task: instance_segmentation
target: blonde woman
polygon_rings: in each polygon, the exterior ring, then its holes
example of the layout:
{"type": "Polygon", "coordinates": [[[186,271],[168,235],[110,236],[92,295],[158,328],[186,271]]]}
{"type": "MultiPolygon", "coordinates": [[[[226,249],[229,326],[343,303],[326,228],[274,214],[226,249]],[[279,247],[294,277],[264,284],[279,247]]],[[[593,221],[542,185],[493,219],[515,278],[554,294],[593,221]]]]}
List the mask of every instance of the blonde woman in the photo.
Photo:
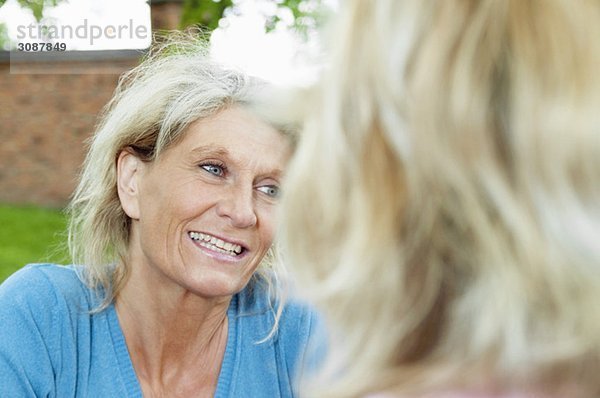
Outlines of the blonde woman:
{"type": "Polygon", "coordinates": [[[307,397],[358,397],[376,393],[392,397],[600,397],[600,390],[600,180],[600,2],[596,0],[376,0],[351,0],[344,2],[333,32],[335,43],[330,68],[325,73],[308,109],[305,131],[291,167],[284,202],[286,248],[305,291],[326,310],[332,329],[329,356],[321,382],[309,381],[307,397]]]}
{"type": "Polygon", "coordinates": [[[292,397],[314,325],[314,312],[297,301],[282,302],[281,268],[275,260],[274,229],[280,182],[293,146],[286,129],[268,123],[251,111],[265,87],[262,82],[209,61],[199,43],[175,39],[122,79],[114,99],[110,103],[91,142],[78,187],[70,206],[70,240],[75,266],[62,267],[52,264],[33,264],[19,271],[0,285],[0,397],[292,397]]]}

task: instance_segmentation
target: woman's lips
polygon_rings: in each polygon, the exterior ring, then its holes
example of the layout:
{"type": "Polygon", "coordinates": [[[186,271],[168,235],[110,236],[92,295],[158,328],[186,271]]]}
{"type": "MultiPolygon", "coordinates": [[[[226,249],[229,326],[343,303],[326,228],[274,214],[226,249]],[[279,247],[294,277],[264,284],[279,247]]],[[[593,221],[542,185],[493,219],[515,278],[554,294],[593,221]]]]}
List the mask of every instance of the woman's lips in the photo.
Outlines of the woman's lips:
{"type": "Polygon", "coordinates": [[[244,256],[247,250],[244,246],[238,243],[225,240],[216,236],[209,234],[195,231],[191,231],[187,233],[197,246],[207,250],[212,254],[221,255],[217,257],[225,256],[229,259],[238,259],[244,256]]]}

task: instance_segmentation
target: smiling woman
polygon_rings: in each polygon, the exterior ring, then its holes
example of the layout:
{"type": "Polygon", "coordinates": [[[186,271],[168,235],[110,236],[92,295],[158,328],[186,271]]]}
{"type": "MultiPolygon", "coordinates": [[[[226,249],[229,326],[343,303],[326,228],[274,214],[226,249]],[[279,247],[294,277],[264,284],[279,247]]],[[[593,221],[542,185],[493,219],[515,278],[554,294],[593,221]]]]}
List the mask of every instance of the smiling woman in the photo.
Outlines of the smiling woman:
{"type": "Polygon", "coordinates": [[[69,241],[75,266],[64,267],[44,263],[23,268],[0,286],[0,350],[1,396],[217,396],[253,396],[290,397],[295,395],[295,380],[311,356],[308,346],[316,329],[316,317],[310,308],[292,299],[283,304],[282,268],[278,265],[274,235],[280,182],[293,148],[288,129],[265,121],[252,111],[266,88],[262,82],[208,61],[201,44],[177,40],[156,51],[142,65],[123,78],[114,98],[109,104],[92,141],[70,209],[69,241]]]}
{"type": "Polygon", "coordinates": [[[154,163],[142,159],[135,150],[123,150],[118,159],[118,184],[122,207],[133,221],[129,243],[129,255],[133,261],[146,266],[132,269],[134,276],[145,279],[145,286],[151,286],[149,279],[157,272],[162,295],[170,284],[178,290],[184,289],[204,297],[227,297],[241,290],[246,285],[272,244],[277,198],[275,194],[290,152],[289,142],[287,138],[243,108],[234,106],[191,124],[181,141],[169,148],[154,163]],[[155,242],[165,242],[164,247],[155,242]]]}

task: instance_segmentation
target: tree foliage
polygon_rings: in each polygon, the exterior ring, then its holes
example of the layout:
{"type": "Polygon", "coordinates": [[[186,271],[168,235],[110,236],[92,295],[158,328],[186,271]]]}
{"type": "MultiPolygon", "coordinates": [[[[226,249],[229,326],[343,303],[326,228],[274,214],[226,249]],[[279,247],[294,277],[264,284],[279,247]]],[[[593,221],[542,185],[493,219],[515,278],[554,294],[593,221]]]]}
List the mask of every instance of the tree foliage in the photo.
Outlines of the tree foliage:
{"type": "Polygon", "coordinates": [[[267,17],[265,26],[267,31],[274,30],[278,23],[282,22],[282,17],[285,12],[291,12],[293,21],[290,27],[302,34],[306,34],[309,30],[314,29],[323,23],[326,17],[326,10],[321,0],[280,0],[277,2],[278,12],[272,15],[267,17]]]}
{"type": "MultiPolygon", "coordinates": [[[[325,9],[322,0],[273,0],[276,5],[275,12],[269,15],[264,15],[265,21],[265,30],[268,32],[274,30],[280,23],[284,23],[291,18],[285,18],[291,15],[292,23],[287,23],[288,27],[292,28],[303,34],[321,24],[325,17],[325,9]]],[[[205,30],[211,31],[217,28],[221,19],[225,17],[229,13],[237,13],[238,1],[233,0],[184,0],[183,17],[182,15],[181,27],[198,26],[205,30]]]]}
{"type": "Polygon", "coordinates": [[[233,6],[232,0],[184,0],[183,13],[181,23],[181,27],[184,28],[191,26],[197,26],[211,31],[217,28],[220,20],[224,15],[226,10],[233,6]]]}
{"type": "Polygon", "coordinates": [[[4,23],[0,23],[0,51],[9,49],[8,47],[10,42],[6,25],[4,23]]]}
{"type": "Polygon", "coordinates": [[[30,9],[37,22],[40,22],[43,17],[44,9],[48,7],[52,7],[57,5],[64,0],[18,0],[19,4],[24,8],[30,9]]]}

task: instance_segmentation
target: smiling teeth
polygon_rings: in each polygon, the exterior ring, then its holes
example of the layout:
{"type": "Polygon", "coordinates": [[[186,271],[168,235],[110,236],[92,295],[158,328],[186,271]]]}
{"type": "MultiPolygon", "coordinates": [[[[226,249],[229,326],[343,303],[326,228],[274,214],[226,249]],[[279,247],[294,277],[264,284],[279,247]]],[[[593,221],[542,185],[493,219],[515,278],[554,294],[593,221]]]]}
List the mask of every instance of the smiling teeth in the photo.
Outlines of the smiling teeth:
{"type": "Polygon", "coordinates": [[[239,245],[226,242],[220,239],[213,236],[197,232],[190,232],[189,235],[193,240],[197,241],[201,245],[215,251],[231,255],[239,255],[242,251],[242,247],[239,245]]]}

